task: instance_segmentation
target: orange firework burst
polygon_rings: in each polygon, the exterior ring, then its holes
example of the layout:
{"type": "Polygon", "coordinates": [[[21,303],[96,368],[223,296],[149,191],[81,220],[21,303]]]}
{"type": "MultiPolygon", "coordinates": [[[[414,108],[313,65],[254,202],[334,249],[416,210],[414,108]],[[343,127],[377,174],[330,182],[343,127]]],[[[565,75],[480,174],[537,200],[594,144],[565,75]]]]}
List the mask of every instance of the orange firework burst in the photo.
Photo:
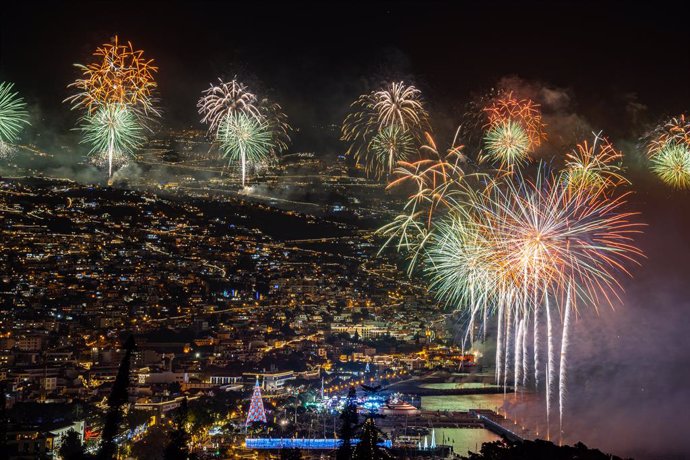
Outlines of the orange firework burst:
{"type": "Polygon", "coordinates": [[[407,182],[415,183],[416,187],[414,192],[409,197],[410,202],[420,203],[425,202],[429,205],[427,223],[430,227],[434,210],[440,205],[448,206],[446,199],[446,192],[451,189],[451,185],[456,181],[462,180],[465,175],[461,165],[466,160],[462,150],[465,146],[457,144],[457,133],[450,148],[444,154],[440,152],[434,139],[429,133],[425,133],[427,144],[421,147],[420,151],[431,154],[432,158],[419,160],[415,162],[399,161],[398,167],[394,172],[398,177],[390,182],[386,188],[388,190],[399,186],[407,182]]]}
{"type": "Polygon", "coordinates": [[[143,58],[143,51],[134,49],[131,43],[120,44],[116,35],[113,43],[104,44],[93,53],[97,60],[85,66],[80,64],[75,65],[82,70],[83,77],[68,86],[79,89],[79,92],[66,100],[71,102],[74,108],[85,107],[91,114],[99,105],[113,103],[134,106],[138,105],[146,111],[153,110],[151,103],[152,92],[157,85],[154,79],[154,73],[158,70],[151,59],[147,60],[143,58]]]}
{"type": "Polygon", "coordinates": [[[655,129],[647,145],[647,155],[651,158],[657,154],[665,147],[670,144],[679,144],[690,145],[690,121],[686,120],[686,116],[684,114],[673,118],[666,123],[655,129]]]}
{"type": "Polygon", "coordinates": [[[569,186],[577,188],[581,187],[594,189],[598,188],[609,189],[629,182],[626,178],[622,176],[620,163],[623,156],[610,142],[599,133],[594,135],[594,139],[591,144],[585,141],[577,145],[575,150],[566,155],[566,165],[564,174],[569,186]]]}
{"type": "Polygon", "coordinates": [[[512,92],[508,92],[493,100],[491,104],[483,109],[487,115],[488,121],[486,125],[487,130],[504,125],[510,122],[519,124],[521,128],[525,131],[529,139],[528,151],[530,152],[540,146],[542,141],[546,139],[544,129],[545,125],[542,121],[540,106],[529,99],[518,99],[513,96],[512,92]]]}
{"type": "Polygon", "coordinates": [[[386,189],[388,190],[408,184],[412,189],[404,209],[404,213],[400,215],[391,223],[380,229],[379,233],[387,237],[384,247],[393,242],[398,250],[416,248],[412,251],[410,269],[414,266],[416,259],[430,234],[434,213],[440,208],[444,210],[450,207],[448,192],[453,190],[453,185],[465,177],[461,164],[466,160],[462,152],[463,146],[456,144],[457,134],[450,148],[443,154],[438,148],[434,140],[429,133],[425,133],[427,144],[420,149],[433,157],[414,162],[398,161],[398,166],[392,173],[398,177],[390,182],[386,189]]]}

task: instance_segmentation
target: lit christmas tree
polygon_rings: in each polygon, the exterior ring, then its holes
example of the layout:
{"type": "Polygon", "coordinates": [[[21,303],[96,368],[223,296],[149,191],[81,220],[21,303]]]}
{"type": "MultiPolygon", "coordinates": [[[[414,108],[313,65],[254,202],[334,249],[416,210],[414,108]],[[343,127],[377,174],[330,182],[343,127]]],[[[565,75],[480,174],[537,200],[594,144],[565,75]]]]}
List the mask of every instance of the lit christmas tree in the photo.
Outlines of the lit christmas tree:
{"type": "Polygon", "coordinates": [[[262,399],[261,391],[258,378],[258,376],[255,384],[246,421],[245,426],[249,426],[252,422],[261,422],[266,423],[267,421],[262,399]]]}

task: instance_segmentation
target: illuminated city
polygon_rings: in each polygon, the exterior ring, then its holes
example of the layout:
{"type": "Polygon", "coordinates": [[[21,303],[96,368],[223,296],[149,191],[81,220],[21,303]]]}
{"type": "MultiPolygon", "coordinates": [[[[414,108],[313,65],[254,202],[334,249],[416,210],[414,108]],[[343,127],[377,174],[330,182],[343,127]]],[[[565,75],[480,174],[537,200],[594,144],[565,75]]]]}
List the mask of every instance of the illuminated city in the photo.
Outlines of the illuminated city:
{"type": "Polygon", "coordinates": [[[0,460],[361,459],[670,459],[690,459],[690,304],[688,300],[690,137],[686,20],[663,5],[574,2],[463,3],[440,1],[234,3],[230,2],[10,2],[0,26],[0,460]]]}

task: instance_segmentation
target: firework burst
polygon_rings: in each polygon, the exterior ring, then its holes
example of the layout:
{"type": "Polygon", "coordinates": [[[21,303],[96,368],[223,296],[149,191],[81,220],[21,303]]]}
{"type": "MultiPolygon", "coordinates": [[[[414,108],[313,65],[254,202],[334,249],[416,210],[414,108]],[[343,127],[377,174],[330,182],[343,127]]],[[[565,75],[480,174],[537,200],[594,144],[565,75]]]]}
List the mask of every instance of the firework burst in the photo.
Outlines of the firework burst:
{"type": "Polygon", "coordinates": [[[381,156],[371,150],[380,146],[379,142],[374,143],[374,139],[381,133],[388,130],[388,139],[394,130],[400,133],[405,133],[414,140],[417,145],[421,142],[424,132],[428,127],[428,116],[421,98],[421,93],[416,87],[400,82],[394,82],[382,89],[361,96],[352,104],[350,112],[343,123],[341,139],[349,143],[348,154],[353,155],[358,162],[363,163],[368,174],[380,177],[383,171],[390,173],[393,169],[389,156],[381,156]]]}
{"type": "Polygon", "coordinates": [[[393,82],[384,89],[374,92],[369,102],[373,111],[376,115],[376,122],[380,129],[389,126],[397,125],[405,130],[412,130],[419,127],[424,127],[428,119],[428,115],[421,100],[421,92],[415,87],[411,85],[405,85],[404,82],[393,82]]]}
{"type": "Polygon", "coordinates": [[[230,162],[240,162],[242,186],[245,187],[247,166],[255,166],[269,161],[274,148],[273,139],[269,124],[250,115],[231,111],[224,119],[219,129],[218,136],[223,151],[223,155],[230,162]]]}
{"type": "Polygon", "coordinates": [[[450,305],[469,305],[471,310],[475,308],[476,302],[491,292],[491,286],[497,286],[499,281],[497,275],[501,272],[496,265],[493,243],[479,224],[463,211],[461,214],[454,213],[439,224],[437,235],[433,239],[428,251],[428,263],[426,270],[430,278],[430,287],[441,301],[450,305]]]}
{"type": "Polygon", "coordinates": [[[545,176],[540,173],[536,181],[506,181],[505,191],[501,186],[493,188],[496,195],[490,203],[499,207],[495,210],[489,207],[482,210],[490,217],[494,235],[499,235],[501,257],[513,271],[512,277],[517,279],[527,273],[530,279],[548,280],[549,290],[561,292],[569,282],[575,283],[574,289],[582,302],[596,307],[602,298],[608,303],[620,288],[615,275],[619,272],[628,273],[624,266],[635,261],[641,253],[632,243],[633,236],[640,231],[640,224],[629,221],[636,214],[621,211],[626,194],[609,199],[602,188],[572,188],[555,176],[545,176]]]}
{"type": "Polygon", "coordinates": [[[622,175],[620,164],[623,155],[614,148],[612,144],[599,133],[594,135],[594,139],[591,144],[586,141],[577,145],[575,150],[566,155],[566,162],[564,174],[566,180],[570,187],[596,189],[606,189],[616,187],[628,182],[622,175]]]}
{"type": "Polygon", "coordinates": [[[379,178],[383,173],[391,174],[398,161],[405,161],[414,154],[415,150],[414,145],[414,140],[410,134],[402,128],[396,125],[392,125],[384,128],[375,135],[367,152],[367,153],[375,156],[375,160],[368,161],[364,160],[365,165],[377,168],[374,175],[379,178]]]}
{"type": "Polygon", "coordinates": [[[659,177],[662,181],[671,186],[678,189],[685,189],[690,188],[690,147],[686,144],[672,142],[666,145],[655,153],[651,160],[652,165],[651,168],[659,177]]]}
{"type": "Polygon", "coordinates": [[[510,92],[497,96],[483,111],[487,117],[485,141],[489,133],[493,133],[493,143],[486,146],[492,156],[504,166],[509,166],[530,159],[529,155],[545,140],[544,125],[542,121],[539,105],[528,99],[517,99],[510,92]],[[507,157],[502,157],[501,154],[511,154],[507,157]],[[504,136],[502,140],[500,134],[504,136]]]}
{"type": "Polygon", "coordinates": [[[73,109],[84,108],[90,113],[97,111],[102,105],[112,104],[127,105],[131,108],[141,108],[144,114],[152,113],[159,115],[153,104],[153,93],[157,86],[154,76],[158,69],[153,64],[153,60],[143,58],[143,51],[134,49],[131,42],[122,45],[116,35],[112,43],[104,44],[92,54],[96,58],[95,62],[87,65],[75,64],[82,72],[82,78],[78,79],[67,87],[76,89],[77,93],[65,100],[71,103],[73,109]]]}
{"type": "Polygon", "coordinates": [[[6,82],[0,82],[0,157],[4,157],[10,154],[12,150],[10,143],[14,142],[23,128],[29,124],[29,114],[26,108],[26,104],[17,92],[13,91],[13,84],[6,82]]]}
{"type": "MultiPolygon", "coordinates": [[[[586,306],[598,309],[602,303],[612,305],[620,293],[619,274],[629,274],[627,266],[638,262],[642,254],[633,241],[641,225],[635,222],[635,213],[624,212],[626,194],[617,194],[617,187],[625,183],[618,163],[622,155],[607,141],[596,134],[593,143],[583,142],[568,156],[565,171],[548,175],[541,163],[533,180],[524,177],[519,169],[499,170],[492,176],[478,172],[467,174],[458,166],[466,160],[460,149],[443,158],[430,136],[424,150],[437,158],[410,163],[401,162],[396,172],[399,176],[389,187],[407,184],[413,189],[401,215],[378,231],[387,238],[383,246],[394,244],[397,249],[409,253],[411,274],[413,265],[422,263],[430,288],[440,301],[465,313],[469,321],[464,340],[472,343],[474,325],[480,319],[484,332],[490,312],[497,315],[496,380],[505,387],[512,382],[516,391],[532,382],[536,388],[545,380],[547,411],[547,436],[550,436],[551,410],[555,406],[560,414],[557,421],[562,432],[566,400],[569,341],[573,331],[573,315],[586,306]],[[560,359],[556,359],[554,318],[561,320],[560,359]],[[546,350],[540,346],[542,334],[546,336],[546,350]],[[530,360],[534,368],[530,373],[530,360]]],[[[517,119],[505,119],[499,126],[514,124],[520,131],[520,146],[529,150],[529,135],[517,119]]]]}
{"type": "Polygon", "coordinates": [[[684,114],[670,120],[654,129],[648,137],[647,148],[647,155],[651,158],[657,153],[669,144],[681,144],[690,145],[690,123],[684,114]]]}
{"type": "MultiPolygon", "coordinates": [[[[547,317],[547,407],[551,408],[557,381],[559,425],[562,431],[567,377],[568,342],[572,331],[572,316],[584,305],[598,309],[601,302],[612,305],[621,288],[617,274],[629,274],[626,266],[636,262],[643,255],[632,241],[642,226],[634,221],[635,213],[623,212],[625,194],[615,197],[605,190],[611,183],[604,181],[598,186],[574,187],[557,175],[546,175],[540,167],[535,181],[525,179],[519,174],[506,175],[478,192],[463,181],[450,202],[450,210],[428,233],[426,272],[430,278],[430,287],[443,302],[468,313],[471,328],[481,311],[483,318],[492,304],[499,315],[499,334],[497,356],[497,380],[505,386],[510,375],[515,388],[528,383],[527,332],[531,321],[537,324],[542,301],[547,317]],[[557,373],[553,347],[552,304],[559,310],[563,319],[560,358],[557,373]]],[[[538,332],[533,334],[534,363],[539,363],[538,332]]],[[[535,386],[540,377],[539,369],[535,367],[535,386]]]]}
{"type": "Polygon", "coordinates": [[[93,54],[95,61],[86,65],[76,64],[83,76],[67,86],[76,90],[76,93],[65,100],[71,104],[72,110],[84,110],[78,129],[83,135],[82,143],[91,145],[90,153],[95,164],[102,165],[107,163],[109,178],[113,173],[113,167],[124,164],[145,141],[145,131],[152,131],[151,125],[155,117],[159,117],[160,113],[155,106],[154,93],[157,87],[154,76],[158,69],[151,59],[145,59],[141,50],[135,50],[130,41],[123,45],[115,35],[113,42],[102,45],[93,54]]]}
{"type": "Polygon", "coordinates": [[[87,113],[83,118],[79,129],[83,134],[82,143],[91,144],[90,152],[93,156],[95,164],[103,164],[107,162],[110,178],[112,174],[113,165],[124,164],[134,151],[142,145],[145,139],[144,129],[136,115],[124,104],[113,103],[102,105],[97,111],[92,114],[87,113]]]}
{"type": "Polygon", "coordinates": [[[264,121],[267,125],[272,137],[271,141],[273,153],[278,154],[286,150],[291,140],[290,135],[292,128],[288,122],[288,118],[279,104],[264,98],[259,102],[259,109],[264,121]]]}
{"type": "Polygon", "coordinates": [[[672,119],[655,129],[649,137],[647,145],[647,154],[651,162],[651,168],[659,177],[664,182],[672,187],[679,189],[685,189],[690,188],[690,123],[684,115],[672,119]]]}
{"type": "Polygon", "coordinates": [[[224,83],[219,77],[219,83],[203,91],[202,95],[197,104],[198,112],[202,117],[200,122],[208,124],[208,133],[210,137],[223,143],[220,131],[231,116],[242,115],[253,119],[265,130],[269,132],[271,139],[269,144],[272,154],[278,154],[286,149],[290,141],[289,133],[292,129],[289,124],[287,118],[280,105],[265,98],[260,100],[242,83],[235,79],[224,83]]]}
{"type": "Polygon", "coordinates": [[[249,91],[247,87],[242,83],[234,79],[229,82],[224,82],[219,78],[219,83],[215,85],[211,84],[210,87],[202,92],[202,96],[197,103],[198,112],[202,116],[201,122],[209,125],[208,131],[210,135],[215,136],[226,117],[232,113],[237,112],[252,116],[258,119],[261,118],[256,95],[249,91]]]}
{"type": "Polygon", "coordinates": [[[527,132],[517,123],[509,119],[495,124],[486,132],[484,139],[486,148],[492,160],[499,162],[502,166],[510,168],[510,167],[527,162],[529,158],[530,141],[527,132]]]}

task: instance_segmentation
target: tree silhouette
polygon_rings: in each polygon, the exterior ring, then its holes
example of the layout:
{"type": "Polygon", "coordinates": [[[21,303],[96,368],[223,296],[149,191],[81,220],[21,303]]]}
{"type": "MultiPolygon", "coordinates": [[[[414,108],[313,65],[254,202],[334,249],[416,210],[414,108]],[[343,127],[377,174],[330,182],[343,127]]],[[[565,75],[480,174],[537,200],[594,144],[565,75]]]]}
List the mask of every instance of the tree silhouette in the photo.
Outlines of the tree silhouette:
{"type": "Polygon", "coordinates": [[[578,443],[573,446],[558,446],[548,441],[540,440],[534,441],[525,441],[517,443],[510,443],[503,441],[498,441],[490,443],[484,443],[481,448],[480,453],[475,453],[471,452],[467,457],[461,457],[465,460],[623,460],[619,457],[607,454],[595,449],[591,449],[582,443],[578,443]]]}
{"type": "Polygon", "coordinates": [[[98,454],[99,460],[110,460],[116,457],[117,446],[115,440],[119,430],[120,424],[123,418],[123,409],[128,401],[128,390],[130,382],[130,367],[131,357],[135,347],[134,337],[130,335],[124,345],[125,353],[121,362],[109,396],[107,401],[108,407],[102,432],[102,439],[98,454]]]}
{"type": "Polygon", "coordinates": [[[6,401],[5,392],[6,390],[4,381],[0,385],[0,460],[5,460],[9,458],[9,454],[7,444],[7,418],[6,401]]]}
{"type": "Polygon", "coordinates": [[[108,397],[108,410],[105,415],[105,421],[103,428],[100,447],[98,450],[98,458],[102,460],[109,460],[115,458],[117,450],[117,445],[114,440],[119,430],[123,415],[125,405],[129,399],[129,374],[132,355],[136,347],[134,341],[134,336],[130,336],[124,343],[125,354],[122,358],[112,388],[108,397]]]}
{"type": "Polygon", "coordinates": [[[62,438],[62,442],[59,449],[59,455],[64,460],[81,460],[85,458],[85,448],[78,433],[71,428],[62,438]]]}
{"type": "Polygon", "coordinates": [[[170,434],[170,441],[166,447],[163,456],[164,460],[188,460],[196,457],[190,453],[188,445],[189,439],[189,434],[187,433],[186,426],[188,415],[188,408],[187,399],[184,398],[178,411],[176,418],[176,424],[175,428],[170,434]]]}
{"type": "Polygon", "coordinates": [[[148,429],[144,437],[132,446],[131,454],[135,459],[158,460],[163,460],[163,455],[169,439],[167,434],[162,427],[156,425],[148,429]]]}
{"type": "MultiPolygon", "coordinates": [[[[365,417],[366,419],[360,431],[359,436],[360,442],[356,445],[353,455],[353,459],[358,460],[386,460],[394,458],[389,451],[381,445],[384,439],[384,435],[376,425],[374,418],[383,417],[373,410],[369,410],[365,417]]],[[[382,388],[381,385],[372,386],[366,385],[361,385],[367,396],[374,396],[379,393],[382,388]]]]}
{"type": "Polygon", "coordinates": [[[360,432],[360,441],[355,447],[353,457],[354,460],[389,460],[394,458],[382,444],[383,440],[383,435],[379,428],[375,425],[374,417],[368,415],[360,432]]]}
{"type": "Polygon", "coordinates": [[[358,417],[356,401],[356,391],[354,387],[351,387],[349,391],[345,404],[340,416],[341,424],[339,435],[342,442],[336,453],[336,460],[351,460],[353,452],[352,440],[355,435],[358,423],[358,417]]]}
{"type": "Polygon", "coordinates": [[[282,448],[280,451],[280,460],[301,460],[302,458],[301,452],[299,449],[295,448],[282,448]]]}

